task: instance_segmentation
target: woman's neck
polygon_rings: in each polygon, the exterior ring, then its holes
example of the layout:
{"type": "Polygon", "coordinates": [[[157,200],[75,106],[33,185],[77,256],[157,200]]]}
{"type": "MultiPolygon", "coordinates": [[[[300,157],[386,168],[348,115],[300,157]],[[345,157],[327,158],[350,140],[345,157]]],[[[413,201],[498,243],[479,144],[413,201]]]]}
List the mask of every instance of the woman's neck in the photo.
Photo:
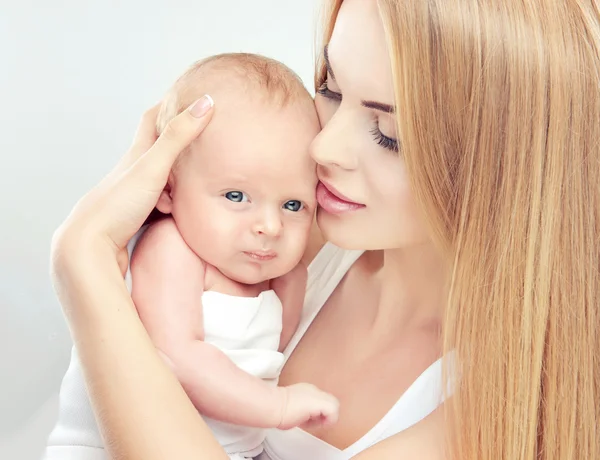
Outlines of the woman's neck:
{"type": "Polygon", "coordinates": [[[446,286],[447,276],[447,269],[440,254],[431,243],[406,248],[366,253],[363,260],[365,270],[369,271],[378,287],[379,297],[372,319],[374,328],[389,328],[389,324],[400,325],[401,328],[439,328],[443,317],[445,300],[447,296],[446,286]]]}

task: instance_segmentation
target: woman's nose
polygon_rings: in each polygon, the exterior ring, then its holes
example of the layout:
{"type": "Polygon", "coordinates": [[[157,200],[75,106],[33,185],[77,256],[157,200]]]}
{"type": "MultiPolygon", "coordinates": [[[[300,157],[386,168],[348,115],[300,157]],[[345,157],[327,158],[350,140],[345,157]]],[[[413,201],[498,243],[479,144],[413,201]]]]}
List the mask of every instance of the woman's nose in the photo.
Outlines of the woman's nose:
{"type": "Polygon", "coordinates": [[[327,167],[336,167],[347,170],[351,170],[356,169],[358,162],[358,157],[356,153],[357,142],[353,142],[353,137],[352,133],[356,131],[356,127],[352,125],[351,113],[338,109],[332,117],[323,127],[321,131],[315,138],[311,144],[310,149],[310,154],[317,164],[327,167]]]}

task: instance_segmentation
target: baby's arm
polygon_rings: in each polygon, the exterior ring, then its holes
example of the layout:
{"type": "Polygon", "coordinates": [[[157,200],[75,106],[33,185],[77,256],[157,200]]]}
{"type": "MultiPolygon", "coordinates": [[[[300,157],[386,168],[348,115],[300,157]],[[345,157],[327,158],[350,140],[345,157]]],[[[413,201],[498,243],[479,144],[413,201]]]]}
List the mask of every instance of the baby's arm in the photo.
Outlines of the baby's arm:
{"type": "Polygon", "coordinates": [[[150,226],[139,241],[131,261],[132,287],[132,296],[140,317],[153,342],[172,369],[195,406],[203,415],[234,424],[261,427],[293,426],[318,417],[337,418],[337,402],[327,395],[313,388],[292,386],[287,388],[273,387],[260,379],[241,370],[219,349],[202,341],[203,334],[201,297],[204,290],[204,262],[186,245],[172,219],[166,219],[150,226]]]}
{"type": "Polygon", "coordinates": [[[307,268],[301,261],[292,271],[282,276],[271,281],[271,287],[276,293],[282,303],[283,309],[283,324],[280,342],[279,350],[283,351],[287,346],[298,327],[304,302],[307,280],[307,268]]]}
{"type": "Polygon", "coordinates": [[[164,353],[175,349],[182,344],[197,340],[203,340],[204,335],[201,299],[204,289],[205,264],[187,245],[180,235],[173,220],[168,218],[151,225],[140,238],[133,253],[130,265],[132,280],[132,298],[142,322],[156,347],[164,353]]]}

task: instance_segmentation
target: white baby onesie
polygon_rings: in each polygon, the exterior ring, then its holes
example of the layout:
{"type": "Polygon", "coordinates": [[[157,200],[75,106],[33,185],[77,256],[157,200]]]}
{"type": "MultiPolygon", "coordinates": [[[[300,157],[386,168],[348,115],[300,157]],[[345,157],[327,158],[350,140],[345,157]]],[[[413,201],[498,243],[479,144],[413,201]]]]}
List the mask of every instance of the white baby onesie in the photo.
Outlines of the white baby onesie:
{"type": "MultiPolygon", "coordinates": [[[[233,296],[211,291],[205,291],[202,296],[204,335],[204,341],[213,345],[220,349],[240,368],[250,374],[260,378],[275,386],[284,363],[284,355],[278,351],[282,326],[282,305],[274,290],[263,291],[258,297],[245,297],[233,296]]],[[[262,452],[262,443],[266,435],[265,429],[235,425],[203,417],[207,424],[231,459],[239,460],[254,457],[262,452]]],[[[145,229],[143,228],[130,242],[128,246],[130,257],[139,238],[145,229]]],[[[130,291],[132,285],[131,273],[128,268],[125,279],[130,291]]],[[[173,314],[177,314],[175,308],[173,314]]]]}

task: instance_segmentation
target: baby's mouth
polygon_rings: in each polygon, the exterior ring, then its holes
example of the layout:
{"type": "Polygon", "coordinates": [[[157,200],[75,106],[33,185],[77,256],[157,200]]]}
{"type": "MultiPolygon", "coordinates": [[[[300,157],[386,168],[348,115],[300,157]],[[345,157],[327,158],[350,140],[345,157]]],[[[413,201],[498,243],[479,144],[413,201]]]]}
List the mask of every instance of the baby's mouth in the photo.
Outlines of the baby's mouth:
{"type": "Polygon", "coordinates": [[[278,254],[274,251],[270,250],[258,250],[254,251],[244,251],[244,255],[245,254],[251,258],[260,261],[266,261],[274,259],[277,255],[278,254]]]}

